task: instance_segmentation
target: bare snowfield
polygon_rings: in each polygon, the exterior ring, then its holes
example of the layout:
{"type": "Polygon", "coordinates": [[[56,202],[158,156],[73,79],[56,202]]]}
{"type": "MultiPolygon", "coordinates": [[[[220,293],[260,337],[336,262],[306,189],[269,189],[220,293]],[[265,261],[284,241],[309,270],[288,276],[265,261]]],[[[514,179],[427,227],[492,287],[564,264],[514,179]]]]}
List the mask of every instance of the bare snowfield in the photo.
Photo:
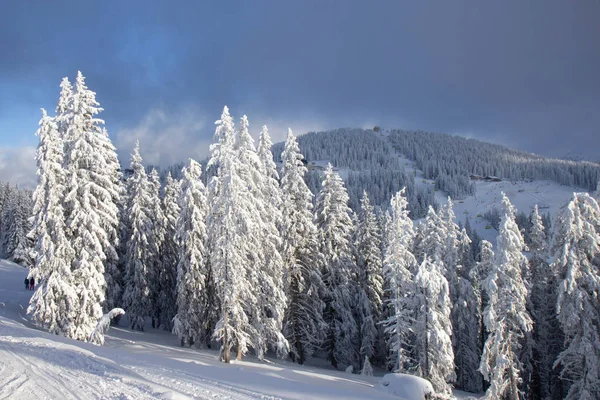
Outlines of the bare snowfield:
{"type": "Polygon", "coordinates": [[[135,332],[120,328],[111,328],[102,347],[49,334],[36,328],[28,319],[25,311],[32,292],[23,289],[26,270],[3,259],[0,263],[0,399],[62,399],[185,399],[189,398],[214,399],[396,399],[404,397],[388,394],[378,383],[382,377],[366,377],[323,368],[300,366],[279,360],[260,362],[253,360],[237,362],[227,365],[219,362],[217,351],[182,348],[177,345],[177,338],[169,333],[151,329],[145,332],[135,332]]]}

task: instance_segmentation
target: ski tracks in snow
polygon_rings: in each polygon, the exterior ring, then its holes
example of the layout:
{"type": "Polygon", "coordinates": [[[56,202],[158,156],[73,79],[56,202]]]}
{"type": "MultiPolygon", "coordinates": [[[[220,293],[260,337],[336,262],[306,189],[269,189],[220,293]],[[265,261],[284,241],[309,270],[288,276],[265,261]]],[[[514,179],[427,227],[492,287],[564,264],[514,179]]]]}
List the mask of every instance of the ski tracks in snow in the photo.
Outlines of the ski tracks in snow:
{"type": "Polygon", "coordinates": [[[80,399],[194,399],[274,400],[274,397],[231,386],[220,382],[208,380],[183,371],[164,368],[154,365],[140,365],[139,361],[129,360],[127,356],[118,357],[117,363],[91,354],[86,354],[85,350],[55,342],[41,343],[34,338],[15,336],[19,333],[3,324],[7,321],[0,319],[0,400],[11,399],[59,399],[63,400],[80,399]]]}

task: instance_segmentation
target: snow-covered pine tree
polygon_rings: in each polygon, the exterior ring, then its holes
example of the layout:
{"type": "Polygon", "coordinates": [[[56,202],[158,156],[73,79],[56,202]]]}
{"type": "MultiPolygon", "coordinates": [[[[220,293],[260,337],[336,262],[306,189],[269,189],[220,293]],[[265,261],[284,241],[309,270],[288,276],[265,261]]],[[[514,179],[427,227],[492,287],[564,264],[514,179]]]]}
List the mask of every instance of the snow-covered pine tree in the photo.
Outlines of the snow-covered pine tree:
{"type": "Polygon", "coordinates": [[[561,350],[562,342],[562,334],[556,317],[557,281],[548,262],[548,248],[544,225],[536,205],[531,215],[530,244],[530,266],[532,275],[530,303],[532,308],[531,312],[534,323],[533,335],[535,367],[533,373],[530,391],[531,397],[545,399],[550,398],[552,392],[558,390],[559,381],[557,371],[553,369],[553,364],[561,350]]]}
{"type": "Polygon", "coordinates": [[[526,308],[528,293],[522,277],[522,272],[527,261],[522,252],[525,247],[523,238],[515,221],[515,209],[506,195],[502,192],[503,215],[501,220],[499,234],[497,239],[498,247],[496,255],[490,271],[484,282],[484,288],[488,295],[489,303],[484,312],[484,321],[489,334],[486,341],[481,361],[480,370],[484,377],[491,384],[486,393],[486,399],[508,398],[512,400],[518,400],[520,396],[519,385],[522,366],[518,357],[526,333],[532,330],[532,320],[526,308]]]}
{"type": "Polygon", "coordinates": [[[417,318],[414,331],[417,345],[417,354],[419,363],[418,370],[421,376],[429,380],[438,394],[450,399],[452,387],[447,383],[455,380],[454,365],[454,358],[452,342],[452,328],[450,319],[451,309],[448,282],[442,273],[443,263],[439,260],[432,260],[425,256],[416,273],[415,280],[420,308],[417,312],[417,318]]]}
{"type": "Polygon", "coordinates": [[[266,349],[271,348],[281,355],[287,354],[289,349],[287,341],[281,332],[286,298],[284,291],[283,270],[283,263],[280,252],[280,238],[275,219],[278,213],[274,209],[274,204],[270,203],[271,198],[270,193],[276,182],[267,181],[265,165],[258,155],[248,129],[249,125],[246,115],[241,118],[239,129],[236,134],[234,146],[238,162],[235,165],[239,176],[247,185],[250,196],[242,205],[246,208],[245,212],[249,220],[246,237],[248,251],[247,276],[253,288],[258,289],[257,293],[251,298],[256,300],[255,304],[248,302],[249,308],[248,312],[256,334],[252,341],[259,360],[263,360],[266,349]],[[271,190],[266,189],[268,184],[271,190]]]}
{"type": "MultiPolygon", "coordinates": [[[[179,246],[179,251],[177,269],[177,313],[174,319],[174,327],[173,331],[179,338],[182,345],[209,345],[212,333],[211,321],[208,317],[213,299],[208,297],[207,285],[209,277],[207,269],[207,257],[205,246],[207,236],[206,227],[206,216],[208,208],[206,197],[206,190],[200,178],[202,170],[200,164],[190,158],[183,172],[179,202],[180,211],[176,225],[176,239],[179,246]]],[[[173,182],[166,187],[169,192],[176,190],[173,182]]],[[[174,193],[169,193],[170,198],[174,193]]]]}
{"type": "MultiPolygon", "coordinates": [[[[107,237],[103,247],[106,258],[105,263],[106,299],[103,311],[107,312],[122,306],[123,282],[123,273],[118,252],[120,244],[120,206],[122,199],[126,194],[121,179],[120,165],[116,150],[109,137],[107,131],[103,128],[101,134],[97,136],[99,153],[105,166],[101,179],[101,184],[105,189],[106,198],[102,208],[101,226],[106,231],[107,237]],[[108,197],[112,198],[110,202],[108,197]]],[[[114,322],[119,320],[120,314],[115,316],[114,322]]]]}
{"type": "Polygon", "coordinates": [[[35,264],[29,274],[38,282],[37,288],[30,301],[28,313],[37,324],[47,329],[52,333],[72,337],[75,330],[73,323],[78,309],[78,301],[76,292],[73,286],[70,267],[73,252],[64,232],[65,224],[62,202],[64,187],[64,173],[62,166],[64,156],[63,143],[59,135],[55,121],[42,109],[42,118],[39,123],[40,127],[36,133],[39,137],[39,143],[36,153],[36,158],[38,169],[38,184],[34,193],[33,226],[31,232],[36,239],[35,246],[35,264]]]}
{"type": "Polygon", "coordinates": [[[166,182],[164,198],[162,202],[164,218],[164,227],[165,231],[162,252],[162,265],[159,280],[159,287],[160,289],[158,298],[159,320],[160,326],[166,330],[171,331],[173,327],[173,319],[177,312],[177,266],[179,258],[179,245],[176,239],[177,227],[177,223],[181,210],[179,205],[180,185],[179,181],[173,179],[169,171],[166,182]]]}
{"type": "Polygon", "coordinates": [[[356,255],[359,284],[359,295],[358,300],[359,316],[360,350],[361,364],[365,364],[365,359],[373,359],[383,363],[385,355],[379,353],[383,333],[378,324],[381,319],[383,307],[383,273],[381,243],[381,235],[375,213],[365,190],[361,202],[361,207],[358,216],[354,241],[354,248],[356,255]]]}
{"type": "Polygon", "coordinates": [[[153,251],[153,230],[150,206],[150,191],[148,179],[143,165],[139,150],[139,141],[137,141],[132,154],[130,167],[134,174],[127,180],[129,197],[127,214],[129,219],[128,224],[131,230],[131,235],[127,240],[128,245],[126,257],[125,291],[123,300],[129,321],[131,329],[143,330],[145,325],[145,317],[151,316],[152,311],[151,294],[151,281],[156,278],[152,273],[153,260],[156,255],[153,251]]]}
{"type": "Polygon", "coordinates": [[[389,362],[394,371],[405,372],[416,366],[416,361],[410,357],[413,347],[409,334],[414,324],[415,289],[413,279],[416,269],[417,261],[413,253],[414,236],[413,223],[408,214],[408,203],[404,189],[392,197],[391,203],[392,217],[388,240],[388,246],[385,252],[384,265],[384,276],[389,283],[391,314],[384,322],[388,336],[389,362]]]}
{"type": "Polygon", "coordinates": [[[152,225],[152,231],[150,244],[152,256],[151,265],[149,266],[151,279],[149,282],[151,302],[151,307],[152,327],[158,327],[160,323],[159,320],[160,313],[159,302],[159,297],[161,289],[160,283],[160,279],[163,274],[164,265],[163,260],[163,245],[165,238],[166,229],[165,225],[166,221],[163,211],[160,193],[161,187],[160,177],[157,170],[153,168],[149,176],[148,185],[149,190],[148,194],[149,202],[149,215],[152,225]]]}
{"type": "Polygon", "coordinates": [[[327,289],[324,316],[329,329],[325,344],[328,354],[328,359],[336,369],[339,364],[351,365],[356,369],[360,369],[359,358],[358,328],[352,311],[356,305],[356,297],[357,289],[353,278],[356,274],[356,268],[352,256],[351,235],[353,227],[348,204],[348,196],[342,180],[329,163],[324,173],[321,190],[318,195],[315,210],[315,220],[319,231],[320,247],[325,259],[323,270],[323,280],[327,289]]]}
{"type": "Polygon", "coordinates": [[[327,327],[323,319],[324,304],[321,297],[324,290],[320,268],[323,262],[319,249],[317,228],[314,224],[312,210],[312,194],[304,180],[307,170],[302,161],[303,157],[295,137],[290,128],[282,155],[282,177],[281,181],[282,195],[282,217],[283,258],[285,265],[287,293],[288,302],[284,322],[284,333],[290,345],[290,355],[293,361],[302,364],[321,346],[327,327]]]}
{"type": "Polygon", "coordinates": [[[554,261],[552,266],[559,279],[557,306],[558,320],[565,336],[564,349],[559,355],[555,363],[555,368],[561,367],[560,377],[567,387],[568,391],[565,398],[569,400],[590,400],[600,398],[600,275],[599,271],[600,241],[600,209],[597,202],[588,193],[577,193],[556,219],[554,225],[553,245],[554,261]]]}
{"type": "Polygon", "coordinates": [[[230,353],[234,346],[238,360],[244,355],[252,344],[252,339],[256,337],[256,332],[247,313],[257,303],[253,277],[248,275],[248,255],[258,250],[248,248],[256,243],[249,235],[255,232],[251,226],[254,221],[247,211],[252,207],[247,203],[253,201],[247,182],[243,181],[238,172],[235,145],[234,124],[227,107],[224,108],[221,119],[216,122],[215,140],[219,141],[211,146],[211,158],[207,166],[216,168],[216,175],[211,180],[209,204],[211,204],[208,220],[208,234],[210,238],[210,263],[214,277],[215,291],[220,309],[213,337],[221,343],[221,360],[229,364],[231,358],[230,353]]]}
{"type": "Polygon", "coordinates": [[[457,291],[457,301],[452,308],[453,324],[453,338],[456,372],[456,387],[471,392],[478,392],[482,390],[483,379],[478,369],[480,363],[481,345],[481,297],[477,287],[478,283],[473,284],[471,274],[475,267],[472,258],[471,241],[464,227],[458,236],[459,246],[459,257],[457,291]]]}
{"type": "MultiPolygon", "coordinates": [[[[66,235],[74,250],[74,257],[71,269],[80,304],[75,321],[76,330],[73,338],[80,340],[88,340],[98,321],[102,316],[102,305],[105,300],[106,281],[104,276],[107,258],[116,255],[111,232],[107,232],[106,224],[116,224],[118,193],[113,184],[114,172],[108,164],[104,146],[107,140],[101,127],[103,121],[95,117],[102,110],[95,99],[95,93],[86,87],[83,75],[79,71],[72,99],[72,117],[67,121],[64,135],[65,143],[65,166],[67,175],[66,194],[64,201],[66,217],[66,235]]],[[[59,124],[59,133],[62,128],[59,124]]]]}

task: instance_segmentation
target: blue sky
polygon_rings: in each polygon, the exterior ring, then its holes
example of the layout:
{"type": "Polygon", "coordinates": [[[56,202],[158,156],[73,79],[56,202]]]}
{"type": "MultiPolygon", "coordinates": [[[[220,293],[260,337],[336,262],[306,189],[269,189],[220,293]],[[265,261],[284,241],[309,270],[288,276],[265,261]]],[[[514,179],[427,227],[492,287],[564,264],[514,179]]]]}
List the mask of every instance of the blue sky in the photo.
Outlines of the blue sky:
{"type": "Polygon", "coordinates": [[[36,128],[41,106],[54,111],[62,76],[73,78],[80,69],[105,111],[102,115],[121,156],[126,158],[137,138],[141,140],[142,154],[148,162],[166,164],[189,157],[204,158],[223,105],[227,104],[236,118],[247,113],[255,135],[265,122],[277,140],[282,138],[288,125],[297,132],[347,126],[421,129],[460,134],[552,156],[577,155],[600,160],[600,23],[600,3],[595,1],[406,1],[386,0],[221,1],[30,1],[4,0],[0,14],[0,180],[22,180],[18,167],[32,177],[36,128]]]}

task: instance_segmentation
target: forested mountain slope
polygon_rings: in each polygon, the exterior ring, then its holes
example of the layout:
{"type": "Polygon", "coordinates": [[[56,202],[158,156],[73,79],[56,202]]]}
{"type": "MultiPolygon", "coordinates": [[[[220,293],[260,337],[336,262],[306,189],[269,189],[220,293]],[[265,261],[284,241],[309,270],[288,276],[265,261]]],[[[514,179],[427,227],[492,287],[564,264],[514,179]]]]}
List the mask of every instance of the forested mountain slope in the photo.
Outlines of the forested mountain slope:
{"type": "MultiPolygon", "coordinates": [[[[413,219],[425,216],[428,205],[437,203],[433,191],[441,190],[457,201],[476,194],[476,179],[493,177],[512,181],[545,180],[589,190],[593,190],[600,179],[600,167],[598,163],[552,159],[476,140],[443,134],[418,131],[396,130],[377,131],[366,129],[345,128],[324,132],[310,132],[298,138],[299,144],[311,170],[307,178],[312,191],[318,190],[320,167],[327,160],[342,173],[350,195],[350,206],[356,210],[363,190],[367,191],[374,204],[381,206],[387,204],[393,193],[403,186],[407,187],[410,208],[413,219]],[[415,181],[417,169],[423,172],[423,178],[434,181],[434,187],[421,185],[415,181]],[[415,162],[411,166],[401,161],[404,157],[415,162]]],[[[272,147],[276,161],[283,145],[279,143],[272,147]]]]}

